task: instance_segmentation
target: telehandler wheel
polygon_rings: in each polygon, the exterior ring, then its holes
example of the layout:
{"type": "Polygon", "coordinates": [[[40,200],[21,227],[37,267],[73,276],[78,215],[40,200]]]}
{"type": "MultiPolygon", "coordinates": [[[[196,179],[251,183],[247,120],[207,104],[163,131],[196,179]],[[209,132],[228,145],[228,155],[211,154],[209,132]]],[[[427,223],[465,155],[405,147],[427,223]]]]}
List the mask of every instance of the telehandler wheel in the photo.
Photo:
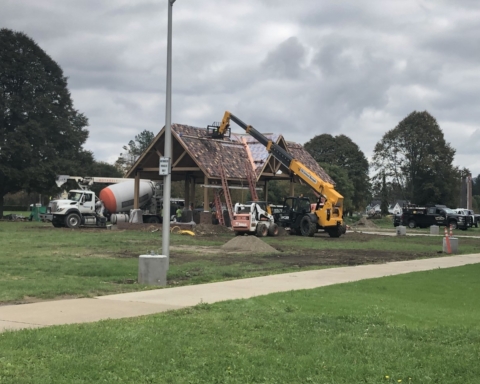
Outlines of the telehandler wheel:
{"type": "Polygon", "coordinates": [[[278,236],[279,232],[278,225],[274,223],[270,225],[268,229],[268,235],[271,236],[278,236]]]}
{"type": "Polygon", "coordinates": [[[244,234],[244,232],[236,231],[234,231],[234,235],[237,236],[243,236],[244,234]]]}
{"type": "Polygon", "coordinates": [[[259,237],[263,237],[267,236],[268,232],[268,229],[266,225],[262,223],[261,223],[257,225],[256,231],[256,235],[259,237]]]}
{"type": "Polygon", "coordinates": [[[76,229],[74,228],[79,228],[81,224],[81,220],[79,215],[75,213],[72,213],[68,215],[65,220],[65,225],[69,228],[76,229]]]}
{"type": "Polygon", "coordinates": [[[329,236],[333,238],[337,238],[341,236],[344,232],[343,233],[343,228],[340,226],[338,227],[326,229],[326,231],[329,235],[329,236]]]}
{"type": "Polygon", "coordinates": [[[300,230],[302,235],[304,236],[313,237],[314,235],[317,231],[317,224],[311,221],[309,217],[308,216],[304,216],[301,220],[300,225],[300,230]]]}

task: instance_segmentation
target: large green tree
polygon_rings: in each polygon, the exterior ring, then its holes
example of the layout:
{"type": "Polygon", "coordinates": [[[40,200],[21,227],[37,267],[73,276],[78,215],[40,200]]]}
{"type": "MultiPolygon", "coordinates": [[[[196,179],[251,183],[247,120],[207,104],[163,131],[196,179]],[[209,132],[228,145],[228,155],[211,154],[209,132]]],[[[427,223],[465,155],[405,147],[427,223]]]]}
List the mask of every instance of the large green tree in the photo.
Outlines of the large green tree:
{"type": "Polygon", "coordinates": [[[85,128],[88,124],[86,117],[74,109],[70,94],[67,88],[67,80],[58,64],[43,51],[33,40],[23,33],[0,28],[0,217],[3,216],[3,198],[5,194],[25,190],[29,192],[47,193],[54,187],[56,174],[71,174],[79,164],[92,158],[91,153],[85,151],[82,147],[88,136],[88,132],[85,128]]]}
{"type": "MultiPolygon", "coordinates": [[[[358,210],[364,209],[370,197],[370,189],[369,164],[364,154],[357,145],[348,137],[344,135],[333,136],[329,134],[322,134],[316,136],[304,145],[305,148],[317,162],[337,166],[345,170],[353,186],[353,192],[351,196],[351,209],[358,210]]],[[[330,176],[337,182],[333,175],[330,176]]]]}
{"type": "Polygon", "coordinates": [[[120,153],[120,157],[116,160],[115,165],[120,172],[125,175],[139,157],[148,147],[155,137],[154,133],[147,130],[145,130],[140,133],[134,137],[134,140],[130,140],[128,144],[123,147],[124,152],[120,153]]]}
{"type": "Polygon", "coordinates": [[[384,173],[389,182],[396,186],[404,199],[418,204],[441,203],[453,206],[457,204],[460,170],[453,166],[455,151],[445,140],[443,133],[434,117],[427,112],[419,112],[413,111],[393,129],[387,132],[375,146],[372,166],[377,173],[373,179],[380,183],[384,173]]]}

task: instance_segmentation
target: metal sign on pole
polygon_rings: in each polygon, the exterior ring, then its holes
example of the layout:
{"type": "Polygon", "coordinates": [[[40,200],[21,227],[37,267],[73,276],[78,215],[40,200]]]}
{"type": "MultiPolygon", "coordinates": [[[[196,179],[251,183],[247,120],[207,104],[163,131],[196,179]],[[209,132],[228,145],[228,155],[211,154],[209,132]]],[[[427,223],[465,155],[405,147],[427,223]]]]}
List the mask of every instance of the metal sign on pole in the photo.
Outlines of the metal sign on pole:
{"type": "Polygon", "coordinates": [[[164,157],[160,157],[159,162],[159,175],[164,176],[171,174],[170,159],[171,158],[164,157]]]}

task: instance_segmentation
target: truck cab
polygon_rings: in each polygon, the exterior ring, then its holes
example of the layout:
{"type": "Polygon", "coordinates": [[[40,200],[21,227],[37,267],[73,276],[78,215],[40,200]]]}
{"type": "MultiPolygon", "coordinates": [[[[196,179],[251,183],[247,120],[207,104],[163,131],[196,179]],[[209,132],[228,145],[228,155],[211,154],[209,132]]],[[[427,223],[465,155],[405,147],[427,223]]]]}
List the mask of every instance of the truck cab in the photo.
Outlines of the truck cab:
{"type": "Polygon", "coordinates": [[[51,201],[47,209],[47,214],[51,220],[54,227],[60,227],[77,228],[83,225],[87,226],[106,227],[106,218],[96,213],[95,205],[98,200],[94,192],[87,190],[70,190],[66,199],[56,200],[51,201]]]}

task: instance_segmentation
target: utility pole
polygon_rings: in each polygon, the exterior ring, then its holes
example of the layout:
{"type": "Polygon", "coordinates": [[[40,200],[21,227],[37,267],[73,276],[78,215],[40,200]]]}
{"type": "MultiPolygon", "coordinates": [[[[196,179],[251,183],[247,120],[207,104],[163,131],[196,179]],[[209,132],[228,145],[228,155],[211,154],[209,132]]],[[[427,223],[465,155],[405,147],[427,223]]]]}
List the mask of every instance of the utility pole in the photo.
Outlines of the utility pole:
{"type": "Polygon", "coordinates": [[[164,157],[169,160],[168,170],[168,174],[164,176],[163,195],[163,213],[162,236],[162,255],[167,256],[167,265],[169,266],[170,225],[170,209],[171,187],[171,167],[172,147],[171,124],[172,70],[172,11],[175,0],[167,0],[168,4],[168,23],[167,46],[167,63],[166,86],[166,100],[165,123],[165,138],[164,157]]]}

